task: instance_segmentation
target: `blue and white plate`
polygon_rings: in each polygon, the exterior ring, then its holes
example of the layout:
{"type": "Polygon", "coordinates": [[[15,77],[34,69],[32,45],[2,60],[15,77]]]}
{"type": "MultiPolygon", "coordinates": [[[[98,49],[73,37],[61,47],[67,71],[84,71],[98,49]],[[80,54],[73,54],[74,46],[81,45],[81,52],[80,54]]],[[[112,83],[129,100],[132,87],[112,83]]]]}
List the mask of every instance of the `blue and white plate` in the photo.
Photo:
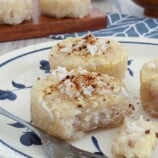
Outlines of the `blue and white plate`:
{"type": "MultiPolygon", "coordinates": [[[[20,117],[27,121],[31,121],[30,114],[30,90],[33,84],[34,84],[38,77],[43,78],[49,73],[48,54],[52,45],[56,42],[52,41],[52,42],[35,45],[14,51],[5,55],[0,57],[0,106],[20,117]]],[[[39,138],[18,123],[11,120],[5,117],[0,116],[0,157],[11,158],[23,157],[30,158],[46,158],[46,156],[42,149],[42,146],[39,138]]],[[[158,57],[158,41],[153,39],[135,38],[123,38],[119,37],[115,39],[123,43],[129,53],[128,67],[125,80],[126,84],[130,91],[139,98],[139,74],[140,68],[144,62],[148,61],[153,58],[158,57]]],[[[111,146],[113,142],[113,137],[117,129],[111,129],[107,130],[96,131],[89,134],[80,140],[71,143],[81,148],[92,152],[96,152],[105,153],[111,157],[111,146]]],[[[158,152],[158,148],[154,151],[153,158],[157,158],[158,152]]]]}

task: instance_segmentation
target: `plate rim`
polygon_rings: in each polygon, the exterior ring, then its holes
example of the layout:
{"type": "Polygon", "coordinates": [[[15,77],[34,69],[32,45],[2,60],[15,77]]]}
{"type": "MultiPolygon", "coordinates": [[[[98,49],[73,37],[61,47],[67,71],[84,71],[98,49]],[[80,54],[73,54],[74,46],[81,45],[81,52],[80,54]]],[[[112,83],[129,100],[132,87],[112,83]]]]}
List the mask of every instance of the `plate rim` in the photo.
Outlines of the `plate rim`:
{"type": "MultiPolygon", "coordinates": [[[[62,40],[52,40],[52,41],[40,43],[39,44],[35,44],[28,46],[18,49],[14,50],[0,56],[0,69],[1,67],[1,63],[5,62],[5,60],[11,59],[19,56],[31,51],[39,51],[43,48],[46,48],[51,49],[52,46],[56,43],[62,40]]],[[[122,43],[139,44],[145,44],[154,45],[158,45],[158,39],[144,38],[127,37],[117,37],[105,36],[100,38],[107,38],[114,39],[122,43]]]]}
{"type": "MultiPolygon", "coordinates": [[[[61,41],[63,40],[52,40],[52,41],[40,43],[39,44],[35,44],[28,46],[17,49],[10,51],[9,52],[2,55],[0,55],[0,66],[1,68],[3,65],[1,63],[3,63],[3,61],[9,58],[15,58],[16,56],[24,54],[26,52],[31,50],[34,51],[36,50],[37,52],[38,49],[50,47],[50,50],[52,46],[56,43],[61,41]]],[[[118,37],[106,36],[102,37],[98,36],[100,38],[107,38],[116,40],[122,43],[144,44],[154,45],[158,45],[158,39],[149,38],[141,37],[118,37]]]]}

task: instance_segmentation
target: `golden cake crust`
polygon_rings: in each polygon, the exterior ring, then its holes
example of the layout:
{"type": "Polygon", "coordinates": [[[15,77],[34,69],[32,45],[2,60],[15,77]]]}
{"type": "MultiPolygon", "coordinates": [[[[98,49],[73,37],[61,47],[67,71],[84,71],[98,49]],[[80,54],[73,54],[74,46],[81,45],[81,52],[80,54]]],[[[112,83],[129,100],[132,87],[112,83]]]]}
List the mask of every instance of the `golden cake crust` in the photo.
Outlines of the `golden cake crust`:
{"type": "Polygon", "coordinates": [[[76,70],[66,71],[66,69],[60,67],[52,72],[50,76],[43,80],[39,80],[33,87],[31,93],[31,111],[32,123],[36,126],[44,130],[53,135],[66,139],[74,139],[79,138],[85,133],[96,129],[102,127],[115,127],[120,125],[123,121],[126,113],[128,109],[128,95],[125,87],[123,83],[118,78],[112,77],[108,75],[95,72],[88,72],[85,70],[76,70]]]}
{"type": "Polygon", "coordinates": [[[125,74],[127,67],[127,53],[125,49],[121,44],[116,41],[103,38],[98,38],[91,34],[84,37],[72,38],[68,38],[60,42],[53,46],[49,56],[50,65],[52,69],[56,69],[58,66],[65,67],[69,70],[80,67],[89,71],[94,71],[108,74],[117,77],[122,78],[126,75],[125,74]]]}
{"type": "Polygon", "coordinates": [[[144,108],[149,114],[153,116],[158,117],[158,95],[157,97],[158,91],[158,58],[145,63],[142,67],[141,69],[140,76],[140,82],[141,88],[140,86],[141,101],[144,108]]]}

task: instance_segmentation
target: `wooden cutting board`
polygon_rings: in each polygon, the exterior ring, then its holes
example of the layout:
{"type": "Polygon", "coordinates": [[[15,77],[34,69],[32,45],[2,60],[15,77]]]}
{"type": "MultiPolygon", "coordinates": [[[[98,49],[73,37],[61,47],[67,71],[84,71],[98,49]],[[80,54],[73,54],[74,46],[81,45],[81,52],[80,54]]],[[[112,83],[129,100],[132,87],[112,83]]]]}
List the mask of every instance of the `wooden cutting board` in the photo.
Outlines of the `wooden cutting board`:
{"type": "Polygon", "coordinates": [[[76,32],[96,30],[98,29],[105,28],[107,24],[107,19],[106,14],[97,9],[93,8],[91,11],[90,15],[84,18],[80,19],[67,18],[59,19],[49,17],[45,16],[41,16],[39,22],[39,24],[33,24],[32,21],[27,21],[21,24],[17,25],[0,25],[0,42],[5,41],[17,40],[33,38],[42,37],[55,34],[68,33],[72,33],[76,32]]]}

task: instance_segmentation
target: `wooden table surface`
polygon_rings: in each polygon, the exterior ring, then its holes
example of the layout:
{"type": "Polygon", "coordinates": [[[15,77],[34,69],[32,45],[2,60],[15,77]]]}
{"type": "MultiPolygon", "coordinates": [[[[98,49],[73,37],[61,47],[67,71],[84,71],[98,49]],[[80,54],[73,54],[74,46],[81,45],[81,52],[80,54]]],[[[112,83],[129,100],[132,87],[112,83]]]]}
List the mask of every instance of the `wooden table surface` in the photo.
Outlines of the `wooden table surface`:
{"type": "MultiPolygon", "coordinates": [[[[133,15],[143,17],[143,9],[139,7],[132,2],[132,0],[92,0],[93,7],[94,6],[98,8],[104,12],[117,12],[129,15],[133,15]]],[[[51,41],[52,39],[45,37],[41,38],[32,39],[16,41],[4,42],[0,42],[0,55],[2,55],[16,49],[31,45],[48,41],[51,41]]]]}

